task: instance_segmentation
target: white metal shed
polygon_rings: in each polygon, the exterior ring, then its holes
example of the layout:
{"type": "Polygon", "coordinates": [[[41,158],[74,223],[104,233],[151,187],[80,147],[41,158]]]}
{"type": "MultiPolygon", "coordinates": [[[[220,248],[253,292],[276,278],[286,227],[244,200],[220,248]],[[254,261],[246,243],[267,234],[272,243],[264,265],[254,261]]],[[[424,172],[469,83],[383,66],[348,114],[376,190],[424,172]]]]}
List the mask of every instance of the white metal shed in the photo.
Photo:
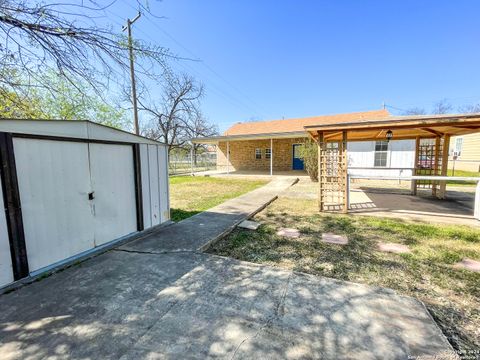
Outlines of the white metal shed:
{"type": "Polygon", "coordinates": [[[167,222],[170,218],[168,186],[168,166],[167,149],[165,145],[133,134],[87,121],[15,120],[0,120],[0,179],[2,190],[0,195],[5,211],[0,211],[0,287],[59,266],[142,231],[167,222]]]}

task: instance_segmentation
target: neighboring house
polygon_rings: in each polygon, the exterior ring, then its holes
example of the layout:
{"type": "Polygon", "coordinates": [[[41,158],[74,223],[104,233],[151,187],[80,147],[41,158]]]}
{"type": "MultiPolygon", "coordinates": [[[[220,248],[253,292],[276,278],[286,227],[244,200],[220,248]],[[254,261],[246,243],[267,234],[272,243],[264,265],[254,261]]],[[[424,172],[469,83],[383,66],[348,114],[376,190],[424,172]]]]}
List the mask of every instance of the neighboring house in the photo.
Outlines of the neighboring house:
{"type": "MultiPolygon", "coordinates": [[[[252,170],[269,172],[271,166],[273,171],[305,170],[300,150],[302,145],[308,137],[304,127],[309,125],[359,122],[371,120],[387,119],[390,115],[387,110],[371,111],[311,117],[257,122],[238,123],[229,128],[222,136],[200,139],[206,142],[217,144],[217,169],[224,171],[252,170]]],[[[407,176],[412,174],[410,169],[414,167],[415,140],[393,140],[389,142],[383,141],[348,142],[349,173],[356,173],[382,175],[400,175],[407,176]]]]}
{"type": "Polygon", "coordinates": [[[452,169],[469,171],[480,172],[480,133],[476,133],[456,137],[452,137],[450,144],[449,168],[452,169]]]}

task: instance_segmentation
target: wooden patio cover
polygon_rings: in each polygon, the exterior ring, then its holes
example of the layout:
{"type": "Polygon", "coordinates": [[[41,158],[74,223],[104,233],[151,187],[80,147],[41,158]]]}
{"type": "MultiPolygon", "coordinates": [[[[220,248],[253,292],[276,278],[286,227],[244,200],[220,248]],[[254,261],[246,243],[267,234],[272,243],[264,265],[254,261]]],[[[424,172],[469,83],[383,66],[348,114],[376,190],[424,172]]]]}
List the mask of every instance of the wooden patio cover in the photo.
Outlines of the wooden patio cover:
{"type": "Polygon", "coordinates": [[[474,114],[444,115],[412,116],[407,116],[391,117],[387,119],[375,120],[369,120],[367,119],[351,123],[334,123],[330,124],[326,123],[317,125],[305,126],[305,129],[313,139],[317,140],[320,132],[323,132],[325,141],[342,141],[343,132],[347,131],[347,141],[385,140],[386,131],[391,130],[393,133],[393,140],[442,137],[445,135],[455,136],[473,133],[480,131],[480,113],[474,114]]]}
{"type": "MultiPolygon", "coordinates": [[[[370,120],[366,119],[354,122],[323,123],[304,127],[311,138],[318,144],[319,154],[319,211],[325,211],[330,206],[348,212],[348,200],[349,192],[347,146],[347,142],[354,141],[374,141],[387,140],[386,135],[389,130],[392,136],[391,140],[416,139],[415,160],[415,168],[418,164],[418,155],[420,139],[435,139],[435,150],[434,154],[435,162],[434,175],[447,176],[450,137],[480,132],[480,114],[475,114],[410,116],[391,117],[384,119],[370,120]],[[338,146],[332,147],[327,144],[337,142],[338,146]]],[[[435,181],[432,190],[432,194],[440,198],[445,198],[446,190],[446,181],[435,181]]]]}

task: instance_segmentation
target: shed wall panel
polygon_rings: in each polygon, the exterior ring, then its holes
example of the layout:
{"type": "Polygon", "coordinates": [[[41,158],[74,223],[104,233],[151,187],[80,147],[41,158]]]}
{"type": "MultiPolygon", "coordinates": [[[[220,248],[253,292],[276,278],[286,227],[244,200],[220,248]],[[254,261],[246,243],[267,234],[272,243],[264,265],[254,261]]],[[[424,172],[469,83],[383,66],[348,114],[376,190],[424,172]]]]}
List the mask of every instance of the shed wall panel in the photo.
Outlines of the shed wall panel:
{"type": "Polygon", "coordinates": [[[158,154],[158,165],[159,173],[158,173],[160,184],[160,207],[161,221],[162,223],[170,219],[169,202],[169,179],[167,175],[168,173],[168,152],[166,146],[157,146],[158,154]]]}
{"type": "Polygon", "coordinates": [[[150,188],[150,179],[149,164],[148,149],[148,145],[144,144],[140,144],[140,149],[141,174],[142,190],[143,210],[144,228],[146,229],[152,227],[151,216],[151,211],[150,188]]]}
{"type": "Polygon", "coordinates": [[[137,230],[136,211],[135,182],[133,154],[133,149],[131,145],[94,144],[89,144],[90,156],[91,181],[94,194],[93,204],[94,210],[94,227],[95,245],[98,246],[126,235],[133,233],[137,230]]]}
{"type": "Polygon", "coordinates": [[[93,247],[93,217],[91,205],[88,199],[88,194],[91,190],[89,168],[88,145],[84,143],[78,143],[58,141],[14,138],[14,147],[26,243],[28,260],[30,271],[34,271],[82,252],[93,247]]]}
{"type": "Polygon", "coordinates": [[[159,224],[161,220],[160,215],[160,204],[159,177],[158,156],[157,145],[148,145],[149,172],[150,188],[151,220],[151,226],[155,226],[159,224]]]}
{"type": "MultiPolygon", "coordinates": [[[[0,215],[0,287],[9,283],[14,280],[12,268],[12,264],[8,234],[5,211],[3,209],[5,208],[3,200],[3,193],[0,189],[0,201],[1,206],[0,215]]],[[[1,180],[0,178],[0,188],[1,190],[1,180]]]]}

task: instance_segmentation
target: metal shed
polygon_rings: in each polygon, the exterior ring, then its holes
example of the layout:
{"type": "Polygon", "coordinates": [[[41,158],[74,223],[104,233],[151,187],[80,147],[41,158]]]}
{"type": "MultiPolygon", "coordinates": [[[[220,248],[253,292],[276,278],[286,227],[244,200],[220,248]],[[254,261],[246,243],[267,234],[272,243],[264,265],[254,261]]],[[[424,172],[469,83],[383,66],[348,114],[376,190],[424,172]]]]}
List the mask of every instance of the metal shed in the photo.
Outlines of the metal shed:
{"type": "Polygon", "coordinates": [[[168,166],[167,149],[165,145],[133,134],[87,121],[0,120],[0,180],[2,188],[0,199],[3,203],[5,211],[0,211],[0,288],[21,279],[31,277],[65,264],[164,223],[170,220],[168,185],[168,166]]]}

